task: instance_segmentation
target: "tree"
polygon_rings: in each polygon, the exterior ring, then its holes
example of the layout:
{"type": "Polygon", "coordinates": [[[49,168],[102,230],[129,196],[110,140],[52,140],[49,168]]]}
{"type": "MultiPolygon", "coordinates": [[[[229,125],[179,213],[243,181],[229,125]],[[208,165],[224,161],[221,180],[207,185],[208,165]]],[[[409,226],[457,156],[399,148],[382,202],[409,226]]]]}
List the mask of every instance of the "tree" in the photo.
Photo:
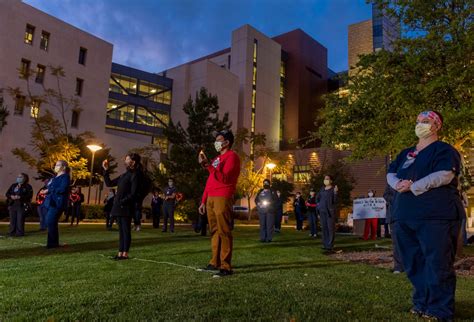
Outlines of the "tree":
{"type": "MultiPolygon", "coordinates": [[[[54,81],[56,88],[47,88],[43,85],[40,93],[33,93],[30,86],[31,79],[36,73],[32,70],[20,71],[20,78],[24,79],[26,91],[23,91],[19,88],[8,88],[10,95],[17,101],[21,99],[22,105],[31,107],[32,124],[30,145],[32,152],[23,147],[13,149],[12,153],[23,162],[36,169],[40,178],[46,178],[54,175],[54,166],[57,160],[66,160],[71,168],[73,181],[87,179],[91,174],[88,169],[88,160],[83,156],[87,154],[85,142],[92,140],[95,136],[90,132],[84,132],[74,136],[70,130],[70,121],[69,116],[73,111],[81,112],[80,101],[75,96],[66,97],[61,89],[66,77],[62,67],[47,66],[54,81]]],[[[98,162],[102,161],[98,158],[98,162]]]]}
{"type": "Polygon", "coordinates": [[[294,189],[294,184],[287,181],[274,178],[272,178],[271,186],[274,191],[280,191],[281,195],[281,200],[282,198],[283,203],[285,203],[289,201],[294,189]]]}
{"type": "MultiPolygon", "coordinates": [[[[163,185],[166,184],[168,177],[173,177],[178,190],[183,193],[185,198],[193,200],[195,209],[191,211],[196,212],[200,202],[208,175],[208,171],[200,166],[197,161],[200,150],[203,150],[209,158],[216,155],[214,145],[216,132],[226,129],[230,129],[232,124],[228,118],[227,112],[221,117],[219,113],[218,97],[208,93],[205,88],[201,88],[195,97],[194,102],[190,97],[183,107],[183,111],[187,116],[188,120],[188,124],[185,129],[180,122],[175,124],[172,120],[169,125],[163,132],[171,145],[168,157],[163,160],[164,169],[155,168],[153,172],[155,180],[163,185]]],[[[187,207],[188,211],[193,208],[187,207]]]]}
{"type": "Polygon", "coordinates": [[[474,6],[472,0],[374,0],[392,18],[400,20],[403,28],[402,38],[393,42],[393,51],[384,50],[361,56],[356,68],[350,72],[347,81],[347,96],[336,92],[326,96],[326,105],[320,117],[324,122],[316,134],[327,146],[345,145],[352,150],[352,157],[359,159],[381,155],[393,154],[408,146],[413,145],[416,140],[414,133],[414,121],[419,112],[426,110],[435,110],[441,112],[444,118],[443,139],[461,149],[464,142],[474,135],[474,102],[473,98],[474,70],[474,32],[473,18],[474,6]]]}
{"type": "Polygon", "coordinates": [[[6,120],[9,115],[9,112],[7,108],[4,104],[3,94],[3,90],[0,89],[0,134],[3,128],[3,127],[7,125],[7,121],[6,120]]]}
{"type": "Polygon", "coordinates": [[[310,179],[309,187],[315,189],[316,193],[323,185],[324,178],[327,174],[331,176],[333,180],[333,185],[337,185],[339,190],[338,193],[338,205],[341,207],[351,207],[352,205],[351,192],[354,187],[355,181],[348,169],[344,161],[338,160],[332,163],[323,165],[318,171],[313,172],[310,179]]]}

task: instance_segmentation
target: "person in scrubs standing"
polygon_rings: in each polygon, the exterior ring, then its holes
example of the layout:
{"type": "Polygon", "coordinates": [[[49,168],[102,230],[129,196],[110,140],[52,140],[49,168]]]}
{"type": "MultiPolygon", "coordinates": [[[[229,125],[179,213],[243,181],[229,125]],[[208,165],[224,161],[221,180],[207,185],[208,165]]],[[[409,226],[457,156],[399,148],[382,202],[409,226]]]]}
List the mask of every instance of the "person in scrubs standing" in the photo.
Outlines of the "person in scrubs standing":
{"type": "Polygon", "coordinates": [[[439,140],[438,134],[444,122],[441,114],[433,111],[427,111],[419,114],[416,121],[415,133],[419,139],[417,144],[402,151],[389,166],[387,177],[388,184],[396,190],[392,207],[392,219],[396,232],[395,236],[405,271],[414,289],[412,300],[413,306],[410,312],[416,315],[435,320],[452,320],[454,316],[456,277],[453,267],[463,211],[461,200],[457,187],[460,168],[460,156],[454,147],[439,140]]]}

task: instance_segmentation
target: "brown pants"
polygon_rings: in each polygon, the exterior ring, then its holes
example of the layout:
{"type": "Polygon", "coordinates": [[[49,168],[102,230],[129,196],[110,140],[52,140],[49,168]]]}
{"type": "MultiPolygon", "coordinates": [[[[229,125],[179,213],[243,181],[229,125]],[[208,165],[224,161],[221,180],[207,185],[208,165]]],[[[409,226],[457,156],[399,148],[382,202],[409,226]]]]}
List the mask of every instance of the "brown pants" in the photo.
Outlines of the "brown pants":
{"type": "Polygon", "coordinates": [[[233,242],[233,238],[231,229],[232,215],[232,208],[233,202],[232,198],[218,197],[209,197],[206,202],[206,206],[211,236],[212,258],[210,264],[220,269],[227,270],[231,270],[231,265],[233,242]]]}

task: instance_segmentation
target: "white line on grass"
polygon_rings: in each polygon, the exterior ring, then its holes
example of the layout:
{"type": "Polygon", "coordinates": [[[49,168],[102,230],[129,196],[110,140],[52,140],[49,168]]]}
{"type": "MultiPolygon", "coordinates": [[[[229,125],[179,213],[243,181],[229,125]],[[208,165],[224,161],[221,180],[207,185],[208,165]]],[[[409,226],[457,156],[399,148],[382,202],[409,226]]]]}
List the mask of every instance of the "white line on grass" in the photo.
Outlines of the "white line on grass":
{"type": "MultiPolygon", "coordinates": [[[[183,265],[175,263],[169,262],[159,261],[155,261],[153,260],[136,258],[134,257],[129,259],[134,260],[145,262],[148,262],[157,264],[174,266],[183,268],[190,269],[196,271],[201,272],[204,270],[195,267],[183,265]]],[[[102,254],[98,254],[103,257],[108,258],[108,256],[102,254]]]]}
{"type": "Polygon", "coordinates": [[[29,244],[41,246],[45,247],[47,245],[45,244],[39,243],[26,241],[24,240],[14,238],[6,236],[0,235],[0,238],[5,238],[3,239],[9,240],[26,244],[29,244]]]}

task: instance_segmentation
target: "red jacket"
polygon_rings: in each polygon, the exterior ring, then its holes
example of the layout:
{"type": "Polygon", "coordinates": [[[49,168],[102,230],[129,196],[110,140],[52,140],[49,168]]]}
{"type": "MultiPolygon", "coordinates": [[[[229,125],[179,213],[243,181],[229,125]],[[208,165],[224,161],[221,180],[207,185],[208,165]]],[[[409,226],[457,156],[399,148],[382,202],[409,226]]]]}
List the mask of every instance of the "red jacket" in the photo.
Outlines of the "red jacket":
{"type": "Polygon", "coordinates": [[[234,196],[238,179],[240,172],[240,160],[238,155],[234,151],[230,150],[212,160],[210,164],[207,168],[210,174],[208,178],[202,199],[202,203],[206,203],[208,197],[222,197],[231,198],[234,196]]]}

